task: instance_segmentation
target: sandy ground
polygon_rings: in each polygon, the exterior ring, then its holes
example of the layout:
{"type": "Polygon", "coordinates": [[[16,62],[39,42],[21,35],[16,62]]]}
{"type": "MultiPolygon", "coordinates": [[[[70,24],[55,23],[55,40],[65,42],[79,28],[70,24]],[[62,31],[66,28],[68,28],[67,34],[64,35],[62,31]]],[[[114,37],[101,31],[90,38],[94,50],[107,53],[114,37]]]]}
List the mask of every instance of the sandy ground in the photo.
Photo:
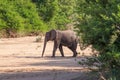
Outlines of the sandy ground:
{"type": "MultiPolygon", "coordinates": [[[[41,58],[41,54],[43,47],[43,41],[41,42],[35,42],[37,37],[38,36],[34,37],[30,37],[14,38],[8,38],[10,39],[5,38],[1,38],[0,41],[0,80],[76,80],[77,77],[79,77],[79,80],[88,80],[83,78],[88,71],[86,68],[79,64],[78,63],[82,58],[81,54],[79,54],[76,58],[70,57],[73,55],[71,51],[67,48],[65,47],[63,48],[64,50],[65,57],[59,57],[61,56],[59,50],[57,50],[55,58],[51,58],[53,46],[53,42],[48,42],[47,45],[45,52],[45,54],[43,58],[41,58]]],[[[91,52],[91,48],[90,50],[89,48],[84,51],[85,55],[89,56],[91,52]]],[[[78,45],[77,51],[80,52],[81,52],[78,45]]]]}

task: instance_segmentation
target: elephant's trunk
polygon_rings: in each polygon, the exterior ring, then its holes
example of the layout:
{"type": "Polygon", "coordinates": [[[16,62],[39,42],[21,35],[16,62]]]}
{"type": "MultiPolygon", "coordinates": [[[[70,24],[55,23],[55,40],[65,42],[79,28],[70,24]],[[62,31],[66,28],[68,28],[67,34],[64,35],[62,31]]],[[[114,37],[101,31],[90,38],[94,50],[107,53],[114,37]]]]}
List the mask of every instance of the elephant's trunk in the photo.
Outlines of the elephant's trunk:
{"type": "Polygon", "coordinates": [[[47,41],[46,37],[45,37],[43,50],[42,53],[42,58],[44,54],[44,52],[46,47],[47,41]]]}

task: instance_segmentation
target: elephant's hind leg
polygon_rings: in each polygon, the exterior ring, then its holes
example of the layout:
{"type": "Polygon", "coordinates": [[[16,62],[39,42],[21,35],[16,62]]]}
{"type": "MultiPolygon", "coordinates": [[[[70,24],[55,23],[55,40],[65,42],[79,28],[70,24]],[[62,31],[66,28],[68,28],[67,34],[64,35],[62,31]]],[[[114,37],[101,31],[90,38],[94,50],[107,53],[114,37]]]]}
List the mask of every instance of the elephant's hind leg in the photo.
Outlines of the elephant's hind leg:
{"type": "Polygon", "coordinates": [[[60,52],[62,56],[63,58],[64,56],[64,54],[63,49],[61,44],[60,43],[59,48],[60,52]]]}
{"type": "Polygon", "coordinates": [[[73,52],[73,57],[76,57],[77,55],[77,50],[76,52],[77,46],[77,44],[72,45],[71,47],[67,47],[73,52]]]}
{"type": "Polygon", "coordinates": [[[73,57],[76,57],[77,56],[77,52],[78,51],[74,50],[71,49],[73,53],[73,57]]]}

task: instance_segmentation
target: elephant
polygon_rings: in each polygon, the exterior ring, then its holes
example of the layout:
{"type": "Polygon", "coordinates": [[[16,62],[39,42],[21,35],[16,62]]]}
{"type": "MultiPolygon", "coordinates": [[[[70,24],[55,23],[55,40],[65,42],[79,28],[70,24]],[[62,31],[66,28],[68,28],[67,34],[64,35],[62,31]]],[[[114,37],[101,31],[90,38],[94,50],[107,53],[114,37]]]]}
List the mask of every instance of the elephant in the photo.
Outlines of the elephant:
{"type": "Polygon", "coordinates": [[[54,45],[52,55],[52,57],[55,57],[55,53],[57,49],[58,47],[60,51],[62,57],[64,57],[63,46],[65,46],[69,48],[73,53],[73,57],[76,57],[77,55],[77,50],[76,52],[78,40],[76,34],[75,36],[75,32],[71,30],[64,30],[64,31],[52,29],[53,30],[51,30],[48,32],[46,32],[45,36],[43,49],[42,53],[42,57],[43,57],[47,42],[50,41],[54,41],[54,45]]]}

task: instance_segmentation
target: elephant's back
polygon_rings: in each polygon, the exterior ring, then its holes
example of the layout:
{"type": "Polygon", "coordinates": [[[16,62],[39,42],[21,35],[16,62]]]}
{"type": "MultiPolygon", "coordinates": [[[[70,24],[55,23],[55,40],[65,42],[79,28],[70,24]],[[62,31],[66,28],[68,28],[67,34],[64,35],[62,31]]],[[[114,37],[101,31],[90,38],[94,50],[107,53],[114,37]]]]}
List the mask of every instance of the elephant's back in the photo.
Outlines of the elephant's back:
{"type": "Polygon", "coordinates": [[[70,30],[65,30],[67,31],[62,31],[63,36],[69,39],[72,38],[72,39],[76,39],[77,37],[74,31],[70,30]]]}
{"type": "Polygon", "coordinates": [[[67,35],[71,35],[76,36],[75,32],[71,30],[64,30],[66,31],[62,31],[60,32],[67,35]]]}
{"type": "Polygon", "coordinates": [[[76,37],[77,38],[74,32],[75,31],[67,30],[66,31],[62,31],[61,34],[62,35],[61,39],[61,43],[64,45],[69,45],[76,41],[76,37]]]}

